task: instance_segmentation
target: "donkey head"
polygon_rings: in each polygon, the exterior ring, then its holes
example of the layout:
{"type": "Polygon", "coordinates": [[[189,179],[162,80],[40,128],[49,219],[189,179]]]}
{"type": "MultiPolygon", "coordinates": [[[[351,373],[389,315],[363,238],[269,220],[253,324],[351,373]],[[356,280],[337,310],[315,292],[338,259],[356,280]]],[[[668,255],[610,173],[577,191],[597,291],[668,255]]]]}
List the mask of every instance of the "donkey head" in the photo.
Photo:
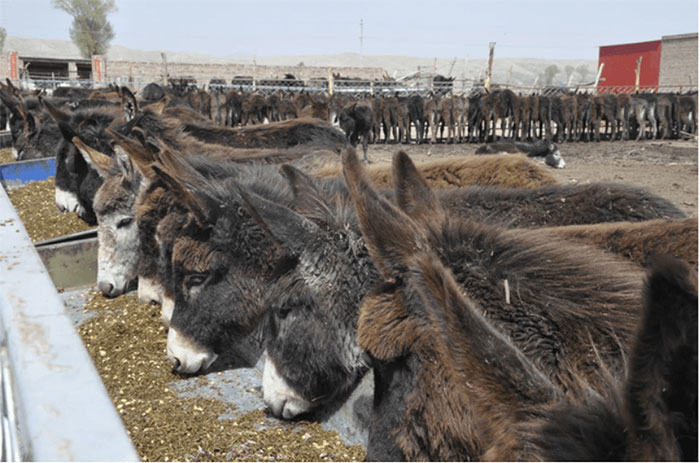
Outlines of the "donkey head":
{"type": "Polygon", "coordinates": [[[559,147],[550,141],[546,140],[547,152],[545,156],[545,163],[552,167],[561,169],[565,168],[566,164],[562,157],[560,152],[559,147]]]}
{"type": "Polygon", "coordinates": [[[293,195],[291,208],[267,200],[249,191],[241,190],[241,196],[246,206],[284,256],[279,260],[264,301],[265,315],[265,344],[267,355],[263,380],[263,396],[267,405],[275,415],[290,418],[318,407],[334,403],[346,397],[367,370],[367,363],[355,340],[356,313],[362,296],[376,278],[376,273],[354,225],[346,194],[332,190],[340,184],[323,184],[319,190],[310,178],[290,166],[283,166],[282,171],[289,182],[293,195]]]}
{"type": "Polygon", "coordinates": [[[69,115],[43,100],[42,103],[59,128],[63,139],[58,145],[56,156],[56,202],[59,210],[77,211],[79,216],[88,223],[95,224],[96,220],[92,203],[96,192],[102,182],[102,178],[92,165],[86,161],[73,143],[73,139],[77,137],[88,146],[108,155],[113,155],[110,137],[105,133],[105,129],[111,124],[115,116],[113,112],[94,110],[84,110],[75,112],[69,115]]]}
{"type": "Polygon", "coordinates": [[[54,156],[56,147],[62,139],[58,127],[47,116],[43,117],[38,113],[23,109],[21,105],[17,107],[24,120],[23,128],[14,142],[14,149],[13,153],[16,160],[27,160],[40,158],[54,156]]]}
{"type": "Polygon", "coordinates": [[[136,279],[139,259],[139,243],[138,226],[134,219],[136,199],[144,183],[153,175],[147,164],[150,153],[134,141],[110,131],[107,132],[116,140],[116,155],[111,158],[91,148],[75,137],[73,142],[85,159],[104,181],[95,194],[93,205],[98,223],[98,286],[105,296],[114,297],[124,293],[136,279]]]}
{"type": "MultiPolygon", "coordinates": [[[[170,255],[170,270],[166,269],[168,263],[159,263],[159,273],[162,281],[166,271],[170,281],[165,289],[166,296],[172,291],[174,305],[163,303],[164,319],[172,308],[167,350],[175,371],[182,373],[195,373],[210,366],[219,355],[230,351],[240,344],[242,338],[255,331],[262,315],[261,303],[262,284],[272,267],[274,248],[266,238],[265,234],[242,206],[238,198],[236,180],[232,178],[208,178],[181,172],[177,174],[154,165],[155,170],[167,186],[177,192],[187,212],[184,225],[171,242],[163,234],[166,224],[178,223],[181,216],[163,219],[157,230],[162,260],[170,255]]],[[[243,166],[250,175],[241,174],[239,182],[266,182],[271,170],[253,166],[243,166]]],[[[285,193],[274,187],[269,193],[274,197],[282,197],[285,193]]]]}

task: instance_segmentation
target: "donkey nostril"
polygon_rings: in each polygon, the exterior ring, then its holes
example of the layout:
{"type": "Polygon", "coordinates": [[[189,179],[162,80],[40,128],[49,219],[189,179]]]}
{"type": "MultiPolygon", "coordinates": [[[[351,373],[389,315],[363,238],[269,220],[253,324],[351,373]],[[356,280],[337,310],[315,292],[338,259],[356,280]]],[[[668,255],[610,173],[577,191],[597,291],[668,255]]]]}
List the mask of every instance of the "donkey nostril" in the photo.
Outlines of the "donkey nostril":
{"type": "Polygon", "coordinates": [[[103,281],[98,284],[98,286],[103,295],[108,296],[112,296],[112,294],[114,287],[111,283],[105,282],[103,281]]]}
{"type": "Polygon", "coordinates": [[[155,300],[150,300],[149,303],[151,306],[155,306],[160,304],[155,300]]]}
{"type": "Polygon", "coordinates": [[[172,373],[178,373],[181,363],[179,359],[178,358],[174,358],[173,362],[173,366],[172,373]]]}

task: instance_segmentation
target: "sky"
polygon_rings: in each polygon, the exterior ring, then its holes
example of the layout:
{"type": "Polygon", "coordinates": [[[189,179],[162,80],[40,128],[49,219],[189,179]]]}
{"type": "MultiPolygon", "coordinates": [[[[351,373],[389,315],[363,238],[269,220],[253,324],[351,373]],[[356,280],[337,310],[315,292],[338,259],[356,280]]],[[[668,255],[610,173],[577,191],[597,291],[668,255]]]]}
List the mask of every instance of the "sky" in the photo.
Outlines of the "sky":
{"type": "MultiPolygon", "coordinates": [[[[489,42],[496,42],[497,55],[504,58],[577,59],[598,60],[598,46],[660,39],[664,35],[698,32],[698,0],[592,0],[582,1],[560,0],[483,0],[479,1],[431,0],[424,1],[336,0],[246,0],[116,0],[118,10],[108,16],[116,34],[112,44],[135,49],[203,53],[224,57],[231,56],[330,55],[350,52],[378,56],[388,55],[449,58],[487,58],[489,42]]],[[[17,37],[68,40],[72,17],[52,7],[50,0],[0,0],[0,26],[5,28],[8,35],[17,37]]]]}

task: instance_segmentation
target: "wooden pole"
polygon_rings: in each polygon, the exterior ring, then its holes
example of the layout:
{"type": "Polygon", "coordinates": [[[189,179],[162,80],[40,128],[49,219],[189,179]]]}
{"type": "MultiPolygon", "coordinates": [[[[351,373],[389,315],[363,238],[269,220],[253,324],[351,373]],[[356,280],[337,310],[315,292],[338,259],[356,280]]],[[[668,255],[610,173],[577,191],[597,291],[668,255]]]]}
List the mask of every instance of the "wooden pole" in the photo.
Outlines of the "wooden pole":
{"type": "Polygon", "coordinates": [[[333,95],[333,78],[332,69],[330,68],[328,68],[328,90],[330,95],[333,95]]]}
{"type": "Polygon", "coordinates": [[[594,87],[596,88],[596,92],[597,90],[598,84],[600,80],[604,66],[605,63],[600,63],[600,64],[597,75],[595,80],[594,87]]]}
{"type": "Polygon", "coordinates": [[[491,81],[492,73],[492,67],[496,42],[489,42],[489,58],[485,86],[486,90],[490,90],[491,81]]]}
{"type": "Polygon", "coordinates": [[[635,93],[639,92],[639,88],[641,69],[641,64],[643,57],[644,56],[639,56],[637,59],[636,63],[635,76],[635,93]]]}
{"type": "Polygon", "coordinates": [[[164,69],[163,72],[164,72],[163,77],[163,85],[166,86],[168,85],[168,67],[166,55],[164,52],[161,52],[161,56],[163,64],[164,69]]]}

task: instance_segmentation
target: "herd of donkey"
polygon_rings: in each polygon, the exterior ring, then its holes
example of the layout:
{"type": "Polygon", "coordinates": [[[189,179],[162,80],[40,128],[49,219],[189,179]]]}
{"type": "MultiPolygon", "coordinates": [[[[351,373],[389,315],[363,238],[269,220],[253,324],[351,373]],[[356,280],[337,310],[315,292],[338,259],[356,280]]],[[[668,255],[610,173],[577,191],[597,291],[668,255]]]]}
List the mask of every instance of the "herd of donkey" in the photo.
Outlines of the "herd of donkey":
{"type": "MultiPolygon", "coordinates": [[[[367,446],[369,460],[698,460],[697,218],[689,218],[670,202],[638,187],[611,183],[560,185],[548,169],[520,156],[484,155],[416,164],[399,149],[389,167],[363,165],[346,135],[329,122],[329,108],[342,99],[299,94],[293,99],[288,113],[271,103],[272,96],[243,98],[238,92],[203,98],[200,92],[161,88],[161,98],[137,98],[127,87],[109,87],[86,96],[74,88],[43,97],[23,92],[8,82],[0,91],[8,115],[16,157],[56,156],[56,206],[98,226],[98,287],[108,298],[136,289],[141,300],[162,306],[162,322],[168,327],[166,355],[177,374],[202,374],[244,343],[264,352],[263,397],[270,413],[288,420],[343,403],[367,372],[374,372],[374,394],[367,446]],[[254,112],[256,98],[264,101],[265,113],[254,112]]],[[[654,108],[654,118],[638,119],[638,136],[645,136],[644,119],[651,123],[649,137],[694,133],[697,95],[514,96],[504,90],[478,96],[420,100],[421,122],[413,119],[419,141],[431,110],[456,134],[452,140],[497,138],[487,122],[502,121],[500,136],[508,138],[597,139],[602,117],[627,138],[629,117],[620,117],[620,108],[654,108]],[[467,114],[467,131],[450,119],[444,114],[467,114]],[[533,122],[544,126],[535,135],[533,122]]],[[[412,112],[409,102],[393,96],[339,105],[338,114],[364,107],[371,109],[375,141],[380,120],[385,140],[404,141],[411,131],[396,135],[393,114],[412,112]]]]}

